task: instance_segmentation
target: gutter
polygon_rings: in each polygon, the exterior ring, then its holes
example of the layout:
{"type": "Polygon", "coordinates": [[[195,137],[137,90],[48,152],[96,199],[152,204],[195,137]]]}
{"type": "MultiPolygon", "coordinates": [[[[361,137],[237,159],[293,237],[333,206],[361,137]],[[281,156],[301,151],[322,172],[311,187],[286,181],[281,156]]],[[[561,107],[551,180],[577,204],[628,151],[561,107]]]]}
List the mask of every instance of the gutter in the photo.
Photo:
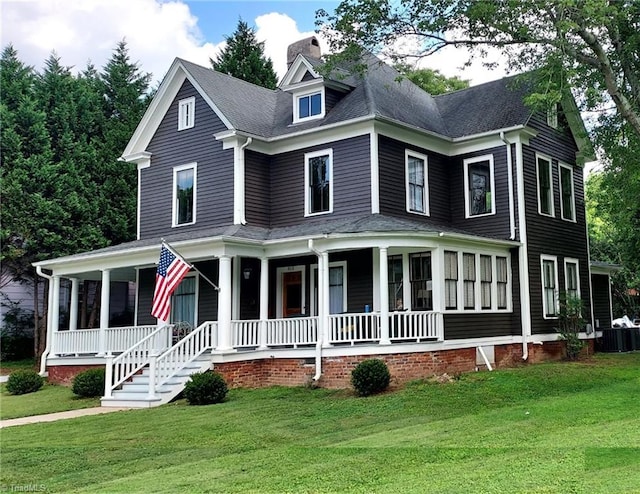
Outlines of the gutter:
{"type": "MultiPolygon", "coordinates": [[[[39,374],[44,377],[47,373],[46,372],[46,361],[49,354],[50,353],[51,341],[50,321],[52,312],[51,302],[51,298],[49,295],[47,303],[46,345],[43,354],[41,355],[40,370],[39,374]]],[[[49,281],[50,291],[53,283],[53,277],[44,273],[41,266],[36,265],[36,273],[40,276],[44,278],[49,281]]]]}
{"type": "MultiPolygon", "coordinates": [[[[324,336],[324,332],[326,317],[324,317],[324,300],[325,296],[324,289],[318,282],[318,306],[320,310],[318,310],[319,316],[318,332],[315,353],[315,374],[313,378],[314,383],[318,381],[322,375],[322,343],[324,336]]],[[[308,239],[308,246],[309,250],[318,256],[318,277],[320,280],[320,274],[325,275],[324,270],[323,253],[314,247],[313,239],[308,239]]]]}

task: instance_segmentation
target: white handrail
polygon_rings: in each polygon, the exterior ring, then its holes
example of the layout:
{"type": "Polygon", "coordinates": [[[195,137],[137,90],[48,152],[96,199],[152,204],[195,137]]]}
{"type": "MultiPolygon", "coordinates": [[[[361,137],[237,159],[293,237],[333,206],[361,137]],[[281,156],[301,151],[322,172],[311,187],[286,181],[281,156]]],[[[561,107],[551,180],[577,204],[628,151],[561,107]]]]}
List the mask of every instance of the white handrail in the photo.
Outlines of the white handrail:
{"type": "Polygon", "coordinates": [[[151,352],[157,351],[167,346],[168,336],[173,329],[173,325],[165,325],[158,328],[147,336],[139,341],[124,352],[114,358],[109,353],[107,357],[105,380],[105,397],[110,399],[113,390],[148,364],[150,360],[150,356],[151,352]]]}

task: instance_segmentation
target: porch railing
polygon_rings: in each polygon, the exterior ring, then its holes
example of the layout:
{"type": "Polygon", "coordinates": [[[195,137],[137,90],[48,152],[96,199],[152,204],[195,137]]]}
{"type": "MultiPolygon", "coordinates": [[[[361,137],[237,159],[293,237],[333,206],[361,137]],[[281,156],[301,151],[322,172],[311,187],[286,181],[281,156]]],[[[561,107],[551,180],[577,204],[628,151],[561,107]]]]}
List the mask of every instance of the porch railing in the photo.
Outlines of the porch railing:
{"type": "Polygon", "coordinates": [[[436,312],[394,312],[389,314],[389,336],[392,341],[414,341],[418,342],[428,340],[436,340],[441,341],[443,338],[443,317],[442,313],[436,312]]]}
{"type": "Polygon", "coordinates": [[[296,317],[284,319],[270,319],[266,321],[267,331],[267,339],[266,346],[292,346],[295,348],[302,345],[313,345],[317,342],[318,334],[318,323],[316,317],[296,317]]]}
{"type": "Polygon", "coordinates": [[[232,332],[232,346],[235,348],[250,348],[259,346],[259,335],[261,320],[235,320],[231,322],[232,332]]]}
{"type": "Polygon", "coordinates": [[[70,330],[53,332],[53,348],[56,355],[77,354],[96,354],[107,350],[113,353],[123,352],[154,331],[158,327],[155,325],[143,326],[108,328],[104,329],[105,335],[105,349],[100,349],[100,329],[86,329],[70,330]]]}
{"type": "Polygon", "coordinates": [[[105,397],[110,398],[114,389],[145,367],[150,361],[150,357],[157,354],[167,348],[167,343],[173,331],[173,325],[166,325],[158,328],[115,358],[108,354],[106,363],[105,382],[105,397]]]}
{"type": "Polygon", "coordinates": [[[379,318],[379,314],[369,313],[357,313],[355,314],[338,314],[329,316],[329,341],[331,344],[348,343],[353,344],[361,342],[379,341],[380,337],[379,318]]]}

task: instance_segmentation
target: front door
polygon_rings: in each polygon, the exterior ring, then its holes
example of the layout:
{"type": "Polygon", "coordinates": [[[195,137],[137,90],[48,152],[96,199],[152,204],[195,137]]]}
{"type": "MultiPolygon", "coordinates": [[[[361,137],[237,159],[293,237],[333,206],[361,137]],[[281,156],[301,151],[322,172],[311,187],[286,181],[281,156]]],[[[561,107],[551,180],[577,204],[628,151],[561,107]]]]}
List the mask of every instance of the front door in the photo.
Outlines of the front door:
{"type": "Polygon", "coordinates": [[[282,313],[284,318],[303,314],[304,310],[303,305],[303,293],[302,272],[300,271],[282,272],[282,313]]]}

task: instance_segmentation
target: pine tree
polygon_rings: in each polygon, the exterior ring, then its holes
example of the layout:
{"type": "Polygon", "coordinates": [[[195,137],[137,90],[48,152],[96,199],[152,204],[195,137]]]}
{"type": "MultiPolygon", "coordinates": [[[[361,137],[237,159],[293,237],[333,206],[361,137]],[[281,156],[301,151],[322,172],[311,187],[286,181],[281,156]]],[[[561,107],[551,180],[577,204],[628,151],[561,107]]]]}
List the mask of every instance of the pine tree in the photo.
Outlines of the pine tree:
{"type": "Polygon", "coordinates": [[[229,37],[225,37],[227,44],[223,51],[215,59],[210,59],[212,67],[216,70],[269,89],[275,89],[277,85],[277,78],[271,59],[264,56],[264,43],[257,41],[254,29],[240,19],[235,33],[229,37]]]}

